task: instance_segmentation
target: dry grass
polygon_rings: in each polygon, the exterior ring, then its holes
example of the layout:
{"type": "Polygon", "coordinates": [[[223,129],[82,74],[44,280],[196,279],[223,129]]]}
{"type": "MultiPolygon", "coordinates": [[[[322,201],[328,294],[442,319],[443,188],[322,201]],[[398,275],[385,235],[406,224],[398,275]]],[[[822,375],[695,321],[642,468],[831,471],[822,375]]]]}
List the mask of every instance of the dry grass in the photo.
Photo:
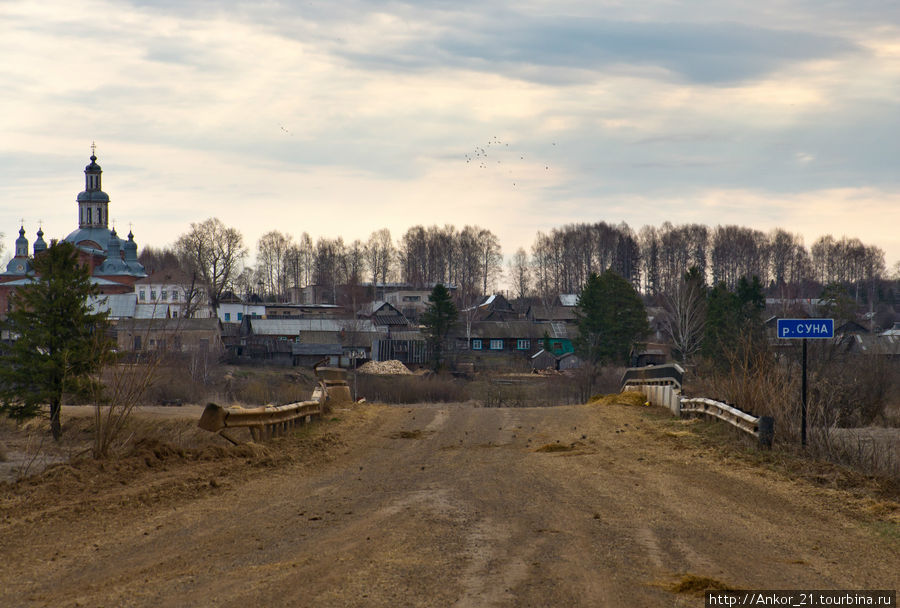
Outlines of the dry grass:
{"type": "Polygon", "coordinates": [[[584,446],[584,444],[576,441],[568,444],[558,443],[551,443],[545,444],[535,449],[534,452],[545,453],[570,452],[580,448],[584,446]]]}
{"type": "Polygon", "coordinates": [[[620,393],[615,393],[604,395],[594,395],[588,403],[596,405],[616,405],[639,406],[645,406],[650,405],[643,393],[636,391],[627,391],[620,393]]]}
{"type": "Polygon", "coordinates": [[[425,434],[420,430],[405,430],[394,433],[389,437],[396,439],[421,439],[425,434]]]}
{"type": "Polygon", "coordinates": [[[703,597],[706,592],[713,591],[737,591],[738,589],[711,577],[698,576],[689,573],[684,575],[678,580],[663,587],[673,593],[693,595],[699,597],[703,597]]]}

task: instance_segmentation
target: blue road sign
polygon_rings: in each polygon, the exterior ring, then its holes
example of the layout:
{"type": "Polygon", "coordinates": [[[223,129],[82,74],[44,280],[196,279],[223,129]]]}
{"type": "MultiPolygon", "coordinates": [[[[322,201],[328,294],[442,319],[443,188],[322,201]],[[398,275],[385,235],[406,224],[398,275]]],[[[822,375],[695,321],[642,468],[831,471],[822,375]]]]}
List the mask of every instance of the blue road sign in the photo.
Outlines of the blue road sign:
{"type": "Polygon", "coordinates": [[[834,319],[827,319],[820,318],[816,319],[777,319],[777,337],[785,339],[816,338],[834,338],[834,319]]]}

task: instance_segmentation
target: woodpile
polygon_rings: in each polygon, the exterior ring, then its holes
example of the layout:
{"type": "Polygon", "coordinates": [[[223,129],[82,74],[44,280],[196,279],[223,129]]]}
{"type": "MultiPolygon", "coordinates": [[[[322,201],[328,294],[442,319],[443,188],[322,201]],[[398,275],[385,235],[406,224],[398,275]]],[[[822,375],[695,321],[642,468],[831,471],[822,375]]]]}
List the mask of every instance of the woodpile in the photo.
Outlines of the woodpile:
{"type": "Polygon", "coordinates": [[[370,361],[359,367],[357,371],[362,374],[383,375],[411,375],[412,373],[403,363],[397,360],[391,360],[387,361],[370,361]]]}

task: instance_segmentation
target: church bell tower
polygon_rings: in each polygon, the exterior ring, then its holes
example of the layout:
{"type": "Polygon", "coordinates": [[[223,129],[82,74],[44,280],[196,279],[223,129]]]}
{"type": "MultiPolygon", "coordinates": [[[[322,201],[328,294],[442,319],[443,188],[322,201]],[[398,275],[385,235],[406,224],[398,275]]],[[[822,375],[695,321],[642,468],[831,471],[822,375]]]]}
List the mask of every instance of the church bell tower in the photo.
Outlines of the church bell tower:
{"type": "Polygon", "coordinates": [[[94,228],[108,228],[108,216],[109,196],[101,188],[101,179],[102,169],[96,162],[97,158],[95,154],[96,146],[92,144],[91,163],[85,167],[85,190],[78,195],[77,199],[79,210],[79,228],[85,229],[94,228]]]}

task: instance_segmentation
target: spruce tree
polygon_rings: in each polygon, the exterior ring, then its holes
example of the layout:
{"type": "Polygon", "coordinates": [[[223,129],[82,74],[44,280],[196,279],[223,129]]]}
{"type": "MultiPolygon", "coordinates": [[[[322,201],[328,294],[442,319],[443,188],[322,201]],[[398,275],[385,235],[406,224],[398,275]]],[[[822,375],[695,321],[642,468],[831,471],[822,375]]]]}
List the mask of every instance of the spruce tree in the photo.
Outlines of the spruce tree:
{"type": "Polygon", "coordinates": [[[98,289],[90,283],[90,269],[79,263],[75,246],[64,242],[49,247],[32,261],[35,274],[30,283],[16,289],[10,300],[11,310],[2,326],[10,341],[0,344],[0,410],[18,421],[40,415],[44,406],[48,406],[53,437],[58,440],[61,435],[60,410],[64,394],[83,396],[95,394],[98,381],[95,377],[112,346],[105,334],[108,313],[92,313],[87,304],[87,296],[96,295],[98,289]]]}
{"type": "Polygon", "coordinates": [[[607,363],[626,364],[634,344],[642,340],[649,331],[645,308],[638,294],[629,282],[611,270],[607,270],[601,275],[591,273],[577,301],[576,318],[579,333],[575,343],[578,354],[592,363],[607,363]]]}
{"type": "Polygon", "coordinates": [[[448,289],[443,284],[436,284],[428,298],[430,303],[421,318],[427,341],[431,347],[434,370],[439,371],[442,364],[443,344],[451,327],[458,317],[458,311],[452,300],[448,289]]]}

